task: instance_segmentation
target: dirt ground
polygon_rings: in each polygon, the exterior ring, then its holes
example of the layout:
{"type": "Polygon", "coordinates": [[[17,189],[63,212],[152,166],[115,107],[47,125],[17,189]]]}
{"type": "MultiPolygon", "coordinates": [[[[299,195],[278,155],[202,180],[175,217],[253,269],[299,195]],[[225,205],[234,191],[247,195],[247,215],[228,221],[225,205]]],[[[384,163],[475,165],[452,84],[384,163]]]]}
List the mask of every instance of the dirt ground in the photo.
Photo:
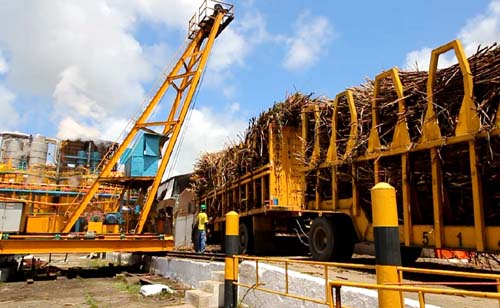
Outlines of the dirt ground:
{"type": "MultiPolygon", "coordinates": [[[[39,280],[35,278],[33,284],[28,284],[26,280],[15,282],[0,283],[0,308],[32,308],[79,307],[99,308],[104,307],[191,307],[184,304],[184,295],[186,287],[179,283],[158,276],[128,275],[119,274],[117,278],[111,277],[82,278],[80,274],[84,277],[99,276],[101,272],[105,275],[114,275],[107,268],[100,272],[99,267],[109,265],[107,261],[100,259],[93,259],[85,258],[85,255],[69,255],[66,261],[64,255],[53,255],[50,265],[56,266],[64,270],[77,267],[76,277],[71,279],[64,276],[58,276],[56,280],[39,280]],[[140,285],[139,280],[142,276],[150,280],[167,285],[174,290],[174,294],[165,294],[149,297],[145,297],[140,294],[140,285]]],[[[35,259],[40,259],[39,264],[48,261],[48,255],[36,255],[35,259]]],[[[114,268],[118,268],[115,263],[114,268]]]]}
{"type": "Polygon", "coordinates": [[[3,283],[0,287],[0,307],[9,308],[16,308],[20,307],[31,308],[78,307],[90,307],[94,308],[109,307],[162,307],[183,306],[183,296],[175,295],[164,295],[153,297],[143,297],[139,292],[141,286],[137,285],[129,286],[124,282],[111,278],[76,278],[74,279],[69,279],[46,281],[36,281],[32,284],[28,284],[24,282],[3,283]]]}

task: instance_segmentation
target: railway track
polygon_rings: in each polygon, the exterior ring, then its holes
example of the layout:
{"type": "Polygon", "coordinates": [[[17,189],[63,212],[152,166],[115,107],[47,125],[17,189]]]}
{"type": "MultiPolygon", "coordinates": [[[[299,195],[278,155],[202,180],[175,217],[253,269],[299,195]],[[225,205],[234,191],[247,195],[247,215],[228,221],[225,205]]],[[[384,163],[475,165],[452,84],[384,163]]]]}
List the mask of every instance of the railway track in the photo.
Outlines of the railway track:
{"type": "Polygon", "coordinates": [[[182,251],[172,251],[166,253],[166,257],[170,257],[199,260],[216,261],[224,261],[225,255],[226,254],[220,253],[209,252],[201,253],[182,251]]]}

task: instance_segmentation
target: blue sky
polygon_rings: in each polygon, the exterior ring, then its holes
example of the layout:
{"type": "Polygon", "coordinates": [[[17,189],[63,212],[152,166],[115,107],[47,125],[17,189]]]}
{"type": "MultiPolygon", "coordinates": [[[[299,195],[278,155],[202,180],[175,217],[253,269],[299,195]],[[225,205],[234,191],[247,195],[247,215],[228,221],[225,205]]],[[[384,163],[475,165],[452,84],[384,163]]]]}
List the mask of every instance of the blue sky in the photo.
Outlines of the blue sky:
{"type": "MultiPolygon", "coordinates": [[[[246,127],[248,119],[271,106],[273,102],[283,100],[286,94],[298,91],[333,97],[344,88],[362,83],[365,77],[373,78],[377,73],[394,66],[411,69],[417,61],[421,70],[427,67],[429,50],[459,37],[469,54],[480,44],[490,44],[500,38],[500,1],[354,1],[248,0],[235,2],[236,19],[217,40],[185,136],[176,173],[189,171],[196,156],[201,152],[217,150],[232,140],[246,127]]],[[[17,131],[63,138],[98,138],[114,140],[139,107],[163,68],[176,59],[175,54],[184,41],[189,18],[201,2],[189,0],[103,0],[81,1],[74,0],[18,1],[0,0],[0,110],[0,130],[17,131]]],[[[168,110],[169,95],[164,108],[157,113],[158,117],[168,110]]],[[[441,64],[453,63],[452,58],[445,58],[441,64]]]]}

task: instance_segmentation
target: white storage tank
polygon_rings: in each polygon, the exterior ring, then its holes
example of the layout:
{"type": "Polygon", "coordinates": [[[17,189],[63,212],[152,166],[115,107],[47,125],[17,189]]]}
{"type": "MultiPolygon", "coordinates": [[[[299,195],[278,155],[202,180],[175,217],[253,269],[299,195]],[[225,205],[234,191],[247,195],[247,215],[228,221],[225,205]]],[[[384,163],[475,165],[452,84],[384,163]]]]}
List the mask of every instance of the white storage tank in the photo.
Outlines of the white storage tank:
{"type": "Polygon", "coordinates": [[[36,165],[45,165],[47,160],[48,146],[47,142],[45,137],[40,135],[35,135],[31,143],[31,145],[29,155],[29,163],[28,163],[30,167],[36,165]]]}
{"type": "Polygon", "coordinates": [[[20,160],[22,156],[22,145],[23,145],[21,141],[13,138],[14,139],[8,139],[4,141],[7,143],[4,155],[3,154],[3,159],[4,163],[8,163],[10,160],[12,167],[18,168],[17,167],[19,166],[20,160]]]}

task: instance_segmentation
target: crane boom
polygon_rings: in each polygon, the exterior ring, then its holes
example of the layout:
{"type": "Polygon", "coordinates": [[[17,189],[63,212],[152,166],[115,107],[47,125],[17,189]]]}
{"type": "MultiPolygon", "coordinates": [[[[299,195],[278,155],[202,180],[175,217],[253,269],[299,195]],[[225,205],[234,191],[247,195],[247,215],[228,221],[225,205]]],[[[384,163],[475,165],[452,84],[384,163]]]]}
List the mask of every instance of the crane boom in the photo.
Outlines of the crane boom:
{"type": "Polygon", "coordinates": [[[122,142],[115,151],[104,167],[98,178],[94,181],[77,207],[73,209],[69,208],[66,213],[67,218],[61,232],[68,233],[77,220],[89,205],[99,189],[101,181],[110,175],[113,168],[128,147],[140,131],[149,127],[162,126],[162,138],[166,140],[165,149],[158,170],[151,186],[150,186],[135,229],[135,233],[141,233],[145,224],[162,178],[170,159],[181,129],[190,106],[214,43],[216,38],[234,18],[232,5],[218,1],[210,1],[216,3],[212,9],[206,0],[199,10],[198,14],[194,15],[190,22],[189,37],[189,42],[183,53],[141,114],[122,142]],[[161,122],[147,122],[169,88],[175,88],[176,94],[167,121],[161,122]]]}

